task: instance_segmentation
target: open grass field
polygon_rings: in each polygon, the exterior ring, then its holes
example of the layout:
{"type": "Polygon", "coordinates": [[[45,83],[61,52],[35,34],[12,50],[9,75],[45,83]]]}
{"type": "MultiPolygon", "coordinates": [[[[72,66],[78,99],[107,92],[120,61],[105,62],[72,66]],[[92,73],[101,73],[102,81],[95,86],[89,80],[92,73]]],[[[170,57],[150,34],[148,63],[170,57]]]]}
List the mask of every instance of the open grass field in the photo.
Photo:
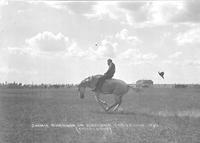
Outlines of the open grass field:
{"type": "MultiPolygon", "coordinates": [[[[64,88],[60,89],[0,89],[0,142],[5,143],[200,143],[200,89],[185,88],[187,89],[159,88],[155,89],[151,88],[147,88],[143,90],[140,95],[132,91],[125,95],[121,106],[123,110],[113,113],[106,113],[103,111],[95,100],[92,92],[88,91],[84,99],[80,99],[77,92],[74,88],[64,88]]],[[[101,97],[111,104],[113,101],[111,95],[106,95],[101,97]]]]}

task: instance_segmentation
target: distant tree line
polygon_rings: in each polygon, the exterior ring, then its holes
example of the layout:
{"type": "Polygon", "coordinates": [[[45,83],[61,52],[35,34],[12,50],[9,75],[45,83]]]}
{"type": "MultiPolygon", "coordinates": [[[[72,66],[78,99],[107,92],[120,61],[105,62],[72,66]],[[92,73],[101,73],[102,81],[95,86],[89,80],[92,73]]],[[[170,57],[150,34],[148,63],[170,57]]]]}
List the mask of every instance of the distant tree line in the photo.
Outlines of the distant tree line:
{"type": "Polygon", "coordinates": [[[78,85],[74,84],[47,84],[43,83],[39,84],[26,84],[14,82],[10,83],[6,82],[4,83],[0,83],[0,87],[5,88],[68,88],[75,87],[78,85]]]}
{"type": "MultiPolygon", "coordinates": [[[[47,84],[43,83],[39,84],[26,84],[15,82],[10,83],[6,82],[2,83],[0,83],[0,88],[68,88],[77,87],[77,84],[47,84]]],[[[153,82],[148,83],[148,85],[145,81],[145,84],[142,82],[142,86],[144,84],[144,87],[148,87],[161,88],[200,88],[200,84],[153,84],[153,82]]],[[[141,83],[139,82],[135,83],[137,84],[132,84],[130,85],[138,87],[141,83]]]]}

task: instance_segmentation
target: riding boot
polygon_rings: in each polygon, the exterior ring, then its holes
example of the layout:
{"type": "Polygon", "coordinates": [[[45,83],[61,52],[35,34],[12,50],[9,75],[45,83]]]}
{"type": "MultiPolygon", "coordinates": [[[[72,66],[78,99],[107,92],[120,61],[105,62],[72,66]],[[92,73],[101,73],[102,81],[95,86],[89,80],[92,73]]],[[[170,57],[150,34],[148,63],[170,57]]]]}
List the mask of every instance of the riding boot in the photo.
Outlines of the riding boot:
{"type": "Polygon", "coordinates": [[[95,92],[100,92],[103,84],[106,78],[104,75],[103,77],[99,78],[99,79],[96,85],[95,89],[91,90],[95,92]]]}
{"type": "Polygon", "coordinates": [[[99,86],[99,83],[97,83],[94,89],[93,89],[90,91],[96,92],[99,86]]]}
{"type": "Polygon", "coordinates": [[[97,91],[96,86],[95,88],[90,91],[96,92],[97,91]]]}
{"type": "Polygon", "coordinates": [[[99,83],[97,83],[96,87],[91,91],[95,92],[100,92],[101,86],[100,88],[101,84],[99,81],[99,83]]]}

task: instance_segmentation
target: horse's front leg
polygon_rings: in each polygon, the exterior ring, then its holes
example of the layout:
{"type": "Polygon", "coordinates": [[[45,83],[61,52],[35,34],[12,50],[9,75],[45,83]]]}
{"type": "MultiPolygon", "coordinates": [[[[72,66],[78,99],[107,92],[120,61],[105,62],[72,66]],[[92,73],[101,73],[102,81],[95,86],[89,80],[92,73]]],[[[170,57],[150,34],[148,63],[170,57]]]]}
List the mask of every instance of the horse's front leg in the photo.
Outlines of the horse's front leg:
{"type": "Polygon", "coordinates": [[[106,111],[106,108],[103,106],[106,105],[107,107],[107,103],[99,98],[99,94],[96,94],[95,97],[96,100],[102,108],[106,111]]]}
{"type": "Polygon", "coordinates": [[[103,105],[108,106],[108,104],[103,100],[99,98],[99,100],[103,105]]]}
{"type": "Polygon", "coordinates": [[[96,92],[96,96],[101,103],[106,106],[108,106],[108,104],[103,100],[99,98],[100,94],[99,92],[96,92]]]}

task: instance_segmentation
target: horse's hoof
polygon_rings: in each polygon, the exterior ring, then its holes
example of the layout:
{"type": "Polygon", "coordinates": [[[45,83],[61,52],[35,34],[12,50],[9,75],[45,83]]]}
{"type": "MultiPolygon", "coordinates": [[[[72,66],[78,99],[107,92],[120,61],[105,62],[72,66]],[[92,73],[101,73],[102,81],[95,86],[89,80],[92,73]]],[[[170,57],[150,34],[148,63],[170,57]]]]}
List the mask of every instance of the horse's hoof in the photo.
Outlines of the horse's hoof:
{"type": "Polygon", "coordinates": [[[105,110],[107,113],[109,111],[109,107],[108,106],[105,110]]]}
{"type": "Polygon", "coordinates": [[[117,110],[117,111],[122,112],[123,112],[123,108],[120,108],[120,106],[117,110]]]}
{"type": "Polygon", "coordinates": [[[108,104],[107,103],[103,103],[104,106],[108,106],[108,104]]]}

